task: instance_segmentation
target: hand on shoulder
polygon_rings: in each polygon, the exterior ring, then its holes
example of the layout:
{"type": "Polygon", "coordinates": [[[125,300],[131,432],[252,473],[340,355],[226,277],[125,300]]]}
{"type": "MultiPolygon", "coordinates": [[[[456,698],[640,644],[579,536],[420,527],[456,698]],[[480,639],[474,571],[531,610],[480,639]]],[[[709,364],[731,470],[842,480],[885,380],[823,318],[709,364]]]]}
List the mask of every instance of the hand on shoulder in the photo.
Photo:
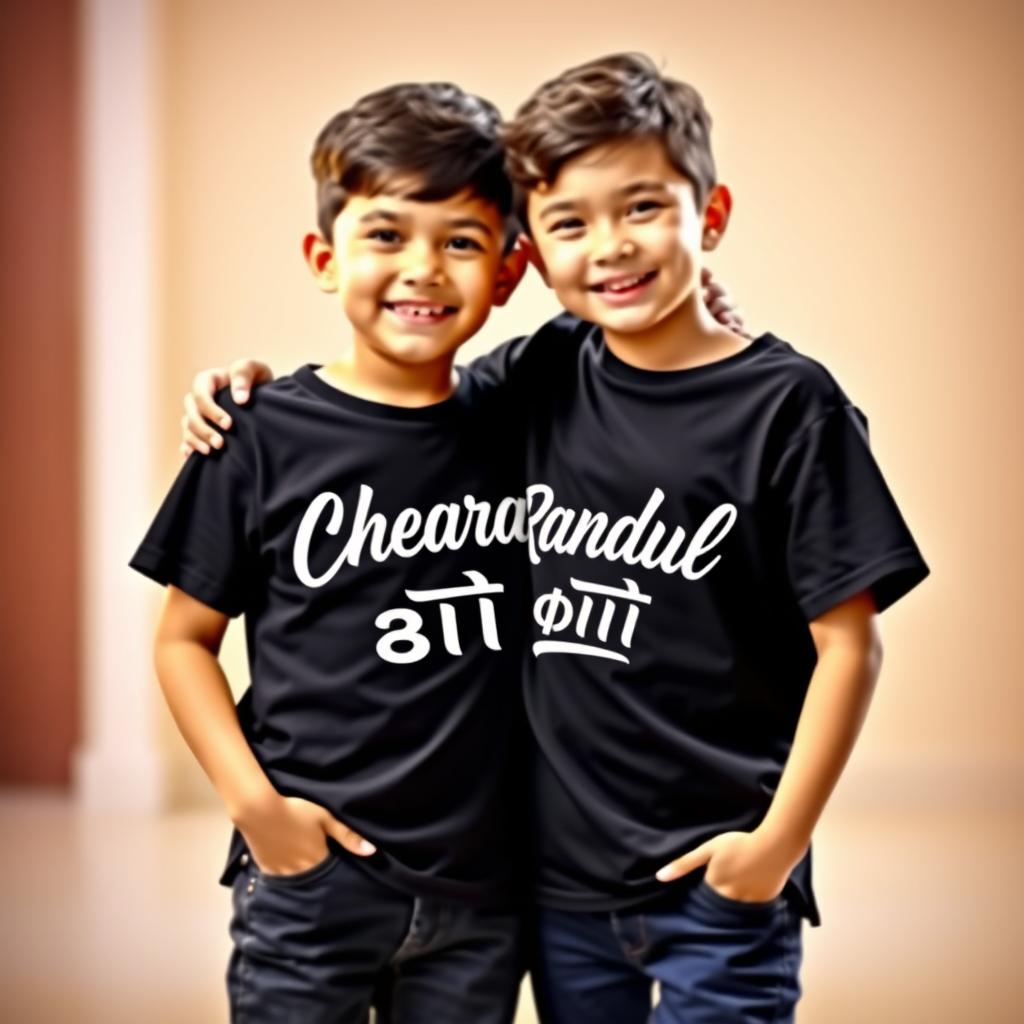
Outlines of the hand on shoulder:
{"type": "Polygon", "coordinates": [[[247,357],[236,361],[228,367],[209,368],[198,373],[193,380],[192,390],[183,398],[184,414],[181,421],[182,439],[179,449],[184,459],[194,451],[207,456],[213,448],[222,448],[224,437],[215,429],[214,424],[225,430],[230,429],[232,422],[230,415],[214,400],[217,392],[230,385],[233,400],[239,405],[247,403],[252,388],[273,380],[274,375],[270,365],[247,357]]]}

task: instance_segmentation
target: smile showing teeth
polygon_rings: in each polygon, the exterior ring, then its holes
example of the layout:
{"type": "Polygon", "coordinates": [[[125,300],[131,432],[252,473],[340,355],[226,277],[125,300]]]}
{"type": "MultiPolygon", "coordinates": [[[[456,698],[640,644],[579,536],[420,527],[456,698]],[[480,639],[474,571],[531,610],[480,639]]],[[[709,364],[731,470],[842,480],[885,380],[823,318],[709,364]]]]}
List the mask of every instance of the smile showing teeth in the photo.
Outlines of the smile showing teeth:
{"type": "Polygon", "coordinates": [[[455,307],[429,303],[404,301],[398,302],[384,302],[385,308],[406,320],[428,322],[442,319],[456,311],[455,307]]]}
{"type": "Polygon", "coordinates": [[[640,282],[641,278],[639,275],[622,281],[607,285],[607,288],[612,291],[619,291],[626,290],[634,286],[640,282]]]}
{"type": "Polygon", "coordinates": [[[655,276],[656,271],[651,271],[646,273],[623,278],[619,278],[612,281],[605,282],[594,285],[592,290],[615,293],[626,292],[638,286],[646,283],[655,276]]]}

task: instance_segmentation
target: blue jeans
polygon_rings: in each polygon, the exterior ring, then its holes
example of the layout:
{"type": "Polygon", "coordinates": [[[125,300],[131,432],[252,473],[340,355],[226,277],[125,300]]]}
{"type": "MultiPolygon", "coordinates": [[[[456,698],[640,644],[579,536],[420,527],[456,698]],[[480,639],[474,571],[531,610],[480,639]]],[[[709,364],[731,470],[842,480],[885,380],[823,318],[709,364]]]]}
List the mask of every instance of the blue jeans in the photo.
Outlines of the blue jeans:
{"type": "Polygon", "coordinates": [[[331,838],[327,858],[304,872],[285,876],[263,875],[247,852],[241,856],[233,882],[233,914],[230,927],[234,947],[226,974],[232,1024],[367,1024],[371,1004],[375,1006],[379,1024],[508,1024],[513,1019],[523,967],[519,915],[511,910],[493,910],[405,895],[373,878],[331,838]]]}
{"type": "Polygon", "coordinates": [[[757,1022],[791,1022],[800,993],[799,970],[802,957],[801,917],[783,895],[767,903],[747,903],[731,899],[710,888],[702,878],[686,881],[652,907],[615,912],[579,912],[539,908],[532,926],[531,974],[535,999],[542,1024],[741,1024],[757,1022]],[[652,985],[660,982],[660,1001],[652,1012],[652,985]]]}

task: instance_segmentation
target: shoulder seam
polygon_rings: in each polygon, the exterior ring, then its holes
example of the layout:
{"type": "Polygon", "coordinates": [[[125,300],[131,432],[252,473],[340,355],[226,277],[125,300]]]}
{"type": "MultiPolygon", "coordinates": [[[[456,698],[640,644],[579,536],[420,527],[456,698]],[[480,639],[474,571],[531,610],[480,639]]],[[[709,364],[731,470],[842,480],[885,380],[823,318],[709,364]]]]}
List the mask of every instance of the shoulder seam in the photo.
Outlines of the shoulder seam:
{"type": "Polygon", "coordinates": [[[803,426],[792,440],[786,446],[779,456],[769,481],[771,486],[775,485],[783,463],[790,451],[800,443],[809,432],[819,424],[839,412],[848,412],[856,408],[853,403],[848,401],[840,405],[834,405],[803,426]]]}

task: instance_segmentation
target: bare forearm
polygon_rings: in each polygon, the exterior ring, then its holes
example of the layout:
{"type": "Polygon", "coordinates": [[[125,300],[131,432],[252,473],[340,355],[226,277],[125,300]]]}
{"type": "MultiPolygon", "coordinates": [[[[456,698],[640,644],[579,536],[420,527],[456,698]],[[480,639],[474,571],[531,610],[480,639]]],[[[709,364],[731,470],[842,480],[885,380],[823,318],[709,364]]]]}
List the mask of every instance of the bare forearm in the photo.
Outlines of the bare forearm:
{"type": "Polygon", "coordinates": [[[801,855],[810,842],[813,831],[848,760],[865,719],[873,694],[881,663],[880,648],[870,645],[837,643],[821,653],[808,689],[791,750],[777,790],[760,830],[791,851],[795,857],[801,855]]]}
{"type": "Polygon", "coordinates": [[[188,745],[218,792],[230,817],[237,822],[248,808],[274,792],[272,785],[255,758],[241,729],[229,685],[215,654],[197,640],[175,639],[158,642],[155,655],[158,678],[173,717],[188,745]]]}
{"type": "Polygon", "coordinates": [[[751,832],[734,831],[718,834],[658,870],[655,877],[667,883],[707,864],[707,883],[729,898],[745,901],[760,901],[777,898],[792,870],[808,849],[814,828],[849,757],[868,710],[881,664],[881,647],[875,624],[876,604],[867,589],[841,602],[808,624],[819,657],[807,691],[791,749],[772,803],[760,825],[751,832]]]}

